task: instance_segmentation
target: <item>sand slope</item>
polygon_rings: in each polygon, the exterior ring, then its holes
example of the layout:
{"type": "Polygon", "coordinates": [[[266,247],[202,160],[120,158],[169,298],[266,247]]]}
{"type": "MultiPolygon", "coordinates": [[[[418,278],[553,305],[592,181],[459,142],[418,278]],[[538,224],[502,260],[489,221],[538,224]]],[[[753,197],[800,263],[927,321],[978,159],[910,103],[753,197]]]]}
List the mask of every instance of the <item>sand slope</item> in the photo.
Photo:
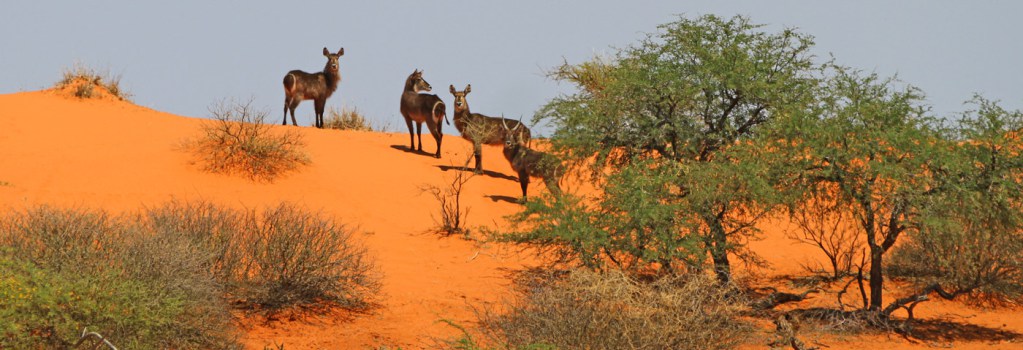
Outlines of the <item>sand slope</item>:
{"type": "MultiPolygon", "coordinates": [[[[469,325],[474,318],[467,305],[482,305],[508,295],[509,274],[532,262],[531,257],[497,245],[480,246],[458,238],[444,238],[430,232],[437,206],[433,198],[418,189],[425,184],[441,185],[455,174],[449,167],[461,164],[471,152],[470,144],[453,134],[458,133],[447,124],[442,159],[402,151],[408,144],[408,135],[301,128],[312,164],[271,184],[199,171],[179,145],[186,139],[197,136],[202,119],[181,117],[113,100],[81,100],[46,91],[0,95],[0,207],[17,208],[40,203],[73,206],[100,207],[117,212],[160,203],[172,199],[202,199],[222,204],[253,207],[289,201],[328,212],[359,228],[384,277],[380,307],[368,315],[316,317],[299,322],[282,321],[267,325],[247,321],[244,341],[248,348],[259,349],[271,343],[284,343],[288,349],[327,349],[397,347],[407,349],[432,348],[434,338],[456,334],[455,330],[437,321],[445,319],[469,325]]],[[[504,226],[503,217],[521,208],[508,200],[518,198],[519,186],[498,147],[484,147],[486,174],[473,179],[464,192],[464,203],[471,208],[468,225],[504,226]]],[[[918,316],[951,318],[988,327],[1023,332],[1023,314],[1013,310],[981,311],[953,303],[933,302],[917,308],[918,316]]],[[[766,226],[765,239],[752,244],[776,268],[767,275],[799,272],[798,263],[817,258],[813,249],[794,245],[782,235],[783,223],[766,226]]],[[[831,349],[896,347],[927,348],[928,344],[912,343],[895,336],[864,336],[827,340],[831,349]]],[[[982,341],[957,341],[961,348],[1013,348],[1020,345],[982,341]]],[[[423,142],[428,153],[436,149],[431,137],[423,142]]],[[[541,182],[536,180],[531,195],[545,190],[541,182]]]]}

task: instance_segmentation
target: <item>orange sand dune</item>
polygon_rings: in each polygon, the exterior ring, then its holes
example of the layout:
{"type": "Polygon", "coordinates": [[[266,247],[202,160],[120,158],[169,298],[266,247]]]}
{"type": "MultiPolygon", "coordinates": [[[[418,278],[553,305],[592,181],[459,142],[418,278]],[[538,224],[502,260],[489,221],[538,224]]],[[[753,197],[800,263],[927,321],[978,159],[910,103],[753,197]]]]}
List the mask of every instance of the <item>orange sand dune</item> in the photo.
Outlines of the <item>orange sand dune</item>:
{"type": "MultiPolygon", "coordinates": [[[[250,181],[241,177],[203,173],[178,146],[186,139],[197,136],[202,119],[181,117],[109,99],[80,100],[45,91],[0,95],[0,207],[17,208],[43,203],[70,206],[100,207],[115,212],[132,210],[172,199],[202,199],[223,204],[252,207],[290,201],[326,211],[359,228],[384,277],[380,307],[366,315],[313,317],[300,322],[278,322],[268,325],[246,321],[244,342],[248,348],[262,349],[264,345],[284,343],[287,349],[405,348],[433,348],[433,340],[457,334],[455,330],[437,321],[444,318],[470,326],[475,318],[468,305],[480,306],[508,296],[509,274],[533,262],[531,257],[492,243],[482,247],[459,238],[444,238],[430,232],[437,205],[432,197],[418,190],[424,184],[442,185],[455,174],[446,167],[461,164],[472,150],[469,143],[454,135],[446,135],[441,159],[402,151],[408,144],[407,133],[390,134],[301,128],[312,164],[269,184],[250,181]]],[[[497,147],[484,147],[485,168],[493,173],[475,178],[465,188],[463,203],[471,208],[468,225],[495,227],[506,225],[502,217],[521,208],[507,200],[519,197],[518,183],[508,177],[514,174],[497,147]]],[[[781,225],[768,225],[764,240],[754,242],[752,247],[774,265],[767,275],[797,273],[800,262],[820,258],[807,246],[794,246],[783,234],[781,225]]],[[[920,317],[944,316],[993,328],[1023,332],[1023,316],[1013,310],[979,311],[953,303],[931,302],[916,309],[920,317]]],[[[826,340],[829,348],[927,348],[927,344],[910,343],[897,336],[865,336],[826,340]]],[[[1013,348],[1013,344],[994,344],[978,341],[955,344],[963,348],[1013,348]]],[[[531,195],[545,190],[540,180],[530,189],[531,195]]],[[[428,152],[436,147],[430,137],[423,143],[428,152]]]]}

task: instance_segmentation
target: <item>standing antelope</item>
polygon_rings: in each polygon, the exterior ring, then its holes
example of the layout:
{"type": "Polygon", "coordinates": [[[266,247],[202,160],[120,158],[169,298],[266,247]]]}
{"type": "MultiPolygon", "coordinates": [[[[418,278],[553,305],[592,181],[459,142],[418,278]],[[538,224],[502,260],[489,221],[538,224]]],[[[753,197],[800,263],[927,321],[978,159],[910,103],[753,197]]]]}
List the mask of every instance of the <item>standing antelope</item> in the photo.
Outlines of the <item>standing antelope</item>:
{"type": "Polygon", "coordinates": [[[315,127],[323,128],[323,117],[326,100],[330,97],[337,88],[341,78],[339,71],[339,58],[344,55],[343,47],[335,54],[330,53],[327,48],[323,48],[323,55],[327,57],[327,63],[322,72],[314,73],[309,73],[299,70],[293,70],[287,73],[283,80],[285,96],[283,125],[287,125],[287,116],[290,109],[293,125],[297,125],[294,113],[300,102],[304,100],[314,100],[315,114],[315,127]]]}
{"type": "Polygon", "coordinates": [[[400,110],[408,127],[410,135],[410,149],[422,152],[422,140],[421,133],[422,123],[426,122],[429,131],[435,139],[437,145],[436,158],[440,158],[441,144],[443,135],[441,131],[442,120],[447,120],[445,103],[436,95],[430,94],[423,94],[419,92],[428,92],[433,89],[422,77],[422,71],[416,70],[407,78],[401,99],[400,110]],[[415,147],[415,135],[419,136],[418,148],[415,147]],[[412,122],[416,121],[416,131],[413,135],[412,122]]]}
{"type": "MultiPolygon", "coordinates": [[[[501,145],[505,140],[507,132],[507,127],[502,127],[503,118],[496,118],[476,113],[471,113],[465,97],[471,92],[471,84],[467,84],[463,91],[457,91],[452,84],[449,88],[451,93],[454,97],[454,124],[462,137],[474,143],[475,173],[482,173],[481,144],[494,145],[501,145]]],[[[520,122],[514,120],[509,124],[513,125],[512,129],[517,131],[521,142],[528,142],[531,138],[531,131],[520,122]]]]}
{"type": "Polygon", "coordinates": [[[505,131],[505,137],[503,153],[505,157],[510,163],[513,169],[517,174],[522,191],[522,201],[526,199],[530,176],[542,178],[550,191],[555,194],[561,194],[559,183],[565,167],[553,156],[546,153],[530,149],[522,142],[523,131],[517,129],[521,127],[521,123],[510,129],[502,117],[502,125],[505,131]]]}

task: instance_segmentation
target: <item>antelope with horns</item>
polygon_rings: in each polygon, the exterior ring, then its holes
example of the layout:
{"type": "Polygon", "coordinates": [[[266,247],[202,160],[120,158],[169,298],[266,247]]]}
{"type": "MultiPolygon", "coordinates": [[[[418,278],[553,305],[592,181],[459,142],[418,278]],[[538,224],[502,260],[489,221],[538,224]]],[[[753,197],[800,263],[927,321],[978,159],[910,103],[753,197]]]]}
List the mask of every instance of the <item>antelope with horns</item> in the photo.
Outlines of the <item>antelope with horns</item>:
{"type": "Polygon", "coordinates": [[[531,176],[542,178],[550,191],[555,194],[560,194],[560,182],[561,176],[564,172],[564,167],[557,158],[546,153],[530,149],[522,141],[523,132],[519,130],[521,123],[515,127],[510,128],[502,117],[502,124],[505,134],[503,154],[517,174],[522,191],[522,201],[526,199],[528,186],[531,176]]]}
{"type": "Polygon", "coordinates": [[[406,122],[410,135],[410,149],[422,152],[422,138],[421,133],[422,123],[426,123],[429,131],[433,136],[437,145],[435,157],[440,159],[441,146],[443,134],[441,130],[442,120],[447,121],[445,103],[436,95],[419,93],[432,91],[432,87],[423,79],[421,70],[416,70],[407,78],[401,99],[400,110],[406,122]],[[418,148],[415,146],[415,135],[419,135],[418,148]],[[413,135],[412,121],[416,121],[416,129],[413,135]]]}
{"type": "Polygon", "coordinates": [[[502,125],[504,119],[491,117],[476,113],[471,113],[465,97],[471,92],[471,85],[467,84],[463,91],[457,91],[452,84],[449,88],[451,93],[454,97],[454,111],[453,118],[456,129],[461,133],[462,137],[474,143],[475,173],[482,173],[482,159],[481,144],[500,145],[505,141],[508,129],[507,124],[512,125],[511,130],[516,130],[521,142],[528,142],[531,138],[531,131],[520,122],[513,120],[502,125]]]}
{"type": "Polygon", "coordinates": [[[336,53],[330,53],[327,48],[323,48],[323,55],[327,57],[327,62],[322,72],[314,73],[309,73],[299,70],[292,70],[285,75],[283,82],[285,92],[284,115],[283,125],[287,125],[287,117],[290,109],[292,123],[297,126],[295,115],[295,110],[302,100],[314,100],[315,114],[315,126],[323,129],[323,117],[326,100],[332,95],[339,85],[341,78],[339,71],[339,58],[344,55],[343,47],[336,53]]]}

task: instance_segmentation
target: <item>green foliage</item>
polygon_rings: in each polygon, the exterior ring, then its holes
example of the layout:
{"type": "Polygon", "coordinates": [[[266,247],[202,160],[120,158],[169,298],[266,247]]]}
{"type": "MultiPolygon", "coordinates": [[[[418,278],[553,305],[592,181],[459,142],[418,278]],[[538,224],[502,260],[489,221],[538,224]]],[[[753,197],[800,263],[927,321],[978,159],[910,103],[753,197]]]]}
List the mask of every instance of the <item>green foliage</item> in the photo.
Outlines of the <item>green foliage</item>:
{"type": "Polygon", "coordinates": [[[31,348],[39,344],[54,348],[68,347],[77,341],[84,327],[101,330],[127,348],[156,348],[153,344],[164,339],[172,339],[176,331],[171,326],[172,320],[180,315],[184,306],[180,300],[157,298],[159,291],[146,284],[109,275],[91,276],[62,273],[40,268],[16,258],[9,254],[2,254],[0,258],[0,275],[6,276],[0,282],[0,348],[31,348]]]}
{"type": "MultiPolygon", "coordinates": [[[[744,342],[752,331],[751,327],[738,319],[744,302],[728,296],[738,294],[728,287],[723,287],[707,276],[675,277],[663,277],[650,282],[637,281],[620,272],[595,273],[588,270],[574,270],[564,277],[545,277],[520,289],[523,294],[517,303],[501,306],[508,312],[500,315],[484,314],[481,321],[484,335],[506,348],[523,349],[731,349],[744,342]]],[[[475,345],[472,337],[467,335],[462,338],[475,345]]]]}
{"type": "Polygon", "coordinates": [[[834,67],[833,73],[821,91],[820,104],[811,109],[796,113],[776,126],[784,134],[777,136],[792,141],[780,144],[779,149],[795,166],[799,176],[792,186],[801,195],[800,202],[822,197],[834,198],[837,210],[832,213],[837,216],[848,212],[855,219],[869,249],[869,277],[870,287],[869,310],[880,310],[882,303],[884,257],[904,232],[917,230],[926,218],[922,215],[931,203],[931,196],[942,190],[936,176],[944,165],[949,163],[947,148],[933,118],[927,116],[922,105],[923,94],[911,86],[899,87],[894,79],[884,79],[874,74],[866,75],[840,67],[834,67]]]}
{"type": "Polygon", "coordinates": [[[195,268],[192,262],[195,252],[186,244],[145,244],[151,236],[137,229],[128,221],[108,217],[104,212],[76,209],[64,210],[47,207],[39,207],[25,211],[6,214],[0,221],[3,255],[10,282],[2,287],[24,297],[8,299],[11,303],[0,302],[0,313],[9,313],[16,316],[2,318],[11,322],[3,326],[9,333],[3,336],[17,348],[22,344],[45,344],[50,347],[65,347],[76,342],[85,327],[100,332],[119,346],[130,348],[195,347],[229,348],[234,344],[227,305],[221,300],[221,291],[213,280],[195,268]]]}
{"type": "Polygon", "coordinates": [[[308,156],[303,152],[304,142],[301,134],[291,129],[277,129],[265,123],[267,112],[253,110],[250,102],[242,104],[229,102],[221,102],[210,108],[212,119],[202,125],[202,135],[198,139],[187,141],[184,147],[193,153],[204,170],[215,173],[238,173],[251,179],[271,182],[280,176],[310,163],[308,156]]]}
{"type": "Polygon", "coordinates": [[[951,136],[958,140],[950,150],[955,158],[942,169],[942,192],[934,196],[921,229],[913,234],[908,242],[895,250],[891,271],[895,275],[910,279],[922,288],[935,283],[949,289],[951,293],[983,293],[996,298],[1023,299],[1023,197],[1023,145],[1020,141],[1019,131],[1023,128],[1023,114],[1019,111],[1006,111],[993,102],[976,96],[971,102],[977,109],[965,113],[951,136]]]}
{"type": "Polygon", "coordinates": [[[39,207],[0,216],[0,348],[48,347],[65,348],[76,341],[85,327],[100,334],[122,348],[237,348],[230,306],[257,308],[270,313],[296,307],[324,306],[357,309],[367,308],[380,287],[365,249],[352,238],[353,230],[327,216],[286,203],[260,211],[241,211],[201,202],[172,202],[134,214],[112,217],[102,211],[39,207]]]}
{"type": "Polygon", "coordinates": [[[711,15],[692,20],[686,18],[664,25],[637,45],[621,50],[614,59],[598,59],[577,65],[564,64],[550,74],[556,79],[578,85],[578,93],[551,100],[536,117],[555,126],[552,142],[556,150],[577,167],[589,167],[595,185],[607,185],[600,198],[574,200],[566,204],[538,200],[521,220],[529,220],[532,233],[514,234],[517,241],[532,237],[544,244],[563,241],[570,244],[559,251],[573,251],[588,265],[599,265],[598,253],[624,267],[652,262],[668,273],[677,265],[697,268],[709,253],[721,281],[730,279],[729,253],[754,263],[756,257],[744,248],[744,242],[756,233],[753,224],[783,200],[773,184],[783,172],[775,171],[762,157],[766,154],[748,146],[763,126],[780,117],[808,108],[817,84],[810,54],[811,38],[791,30],[768,34],[742,16],[726,20],[711,15]],[[555,227],[565,222],[577,223],[593,235],[581,236],[572,229],[555,227]]]}

